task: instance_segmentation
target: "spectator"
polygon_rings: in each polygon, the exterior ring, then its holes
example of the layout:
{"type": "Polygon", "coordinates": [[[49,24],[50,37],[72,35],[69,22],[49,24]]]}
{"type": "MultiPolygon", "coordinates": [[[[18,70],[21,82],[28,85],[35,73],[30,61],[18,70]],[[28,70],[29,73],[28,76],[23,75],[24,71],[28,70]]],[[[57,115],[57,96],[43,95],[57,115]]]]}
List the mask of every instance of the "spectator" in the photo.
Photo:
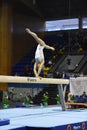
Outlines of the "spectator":
{"type": "Polygon", "coordinates": [[[65,102],[69,101],[68,100],[68,96],[69,90],[66,90],[65,95],[65,102]]]}
{"type": "Polygon", "coordinates": [[[26,105],[32,104],[33,103],[32,98],[30,94],[30,93],[27,92],[26,96],[25,97],[25,101],[24,101],[26,105]]]}
{"type": "Polygon", "coordinates": [[[84,91],[82,95],[82,102],[85,103],[87,102],[87,95],[85,91],[84,91]]]}
{"type": "Polygon", "coordinates": [[[56,78],[62,78],[62,74],[59,72],[57,71],[55,72],[53,77],[56,78]]]}
{"type": "Polygon", "coordinates": [[[8,96],[11,101],[13,101],[15,93],[14,90],[14,88],[11,88],[8,92],[8,96]]]}
{"type": "Polygon", "coordinates": [[[45,92],[43,95],[42,101],[44,106],[47,106],[48,105],[48,101],[49,97],[48,96],[48,92],[45,92]]]}
{"type": "Polygon", "coordinates": [[[73,94],[70,92],[68,94],[68,102],[74,102],[75,99],[73,94]]]}

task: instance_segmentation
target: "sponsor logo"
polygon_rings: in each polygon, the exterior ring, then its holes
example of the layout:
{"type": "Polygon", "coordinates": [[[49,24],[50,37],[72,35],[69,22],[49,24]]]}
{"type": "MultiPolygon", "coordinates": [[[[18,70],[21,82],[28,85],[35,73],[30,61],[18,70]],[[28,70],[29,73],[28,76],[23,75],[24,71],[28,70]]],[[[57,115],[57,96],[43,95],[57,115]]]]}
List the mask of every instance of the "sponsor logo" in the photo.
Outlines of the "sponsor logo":
{"type": "Polygon", "coordinates": [[[69,125],[67,126],[67,130],[80,130],[80,129],[85,130],[86,126],[86,125],[83,121],[82,125],[74,125],[72,129],[71,129],[71,125],[69,125]]]}
{"type": "Polygon", "coordinates": [[[30,82],[37,82],[37,80],[35,79],[27,78],[27,81],[30,82]]]}
{"type": "Polygon", "coordinates": [[[81,129],[81,126],[73,126],[73,130],[76,130],[81,129]]]}

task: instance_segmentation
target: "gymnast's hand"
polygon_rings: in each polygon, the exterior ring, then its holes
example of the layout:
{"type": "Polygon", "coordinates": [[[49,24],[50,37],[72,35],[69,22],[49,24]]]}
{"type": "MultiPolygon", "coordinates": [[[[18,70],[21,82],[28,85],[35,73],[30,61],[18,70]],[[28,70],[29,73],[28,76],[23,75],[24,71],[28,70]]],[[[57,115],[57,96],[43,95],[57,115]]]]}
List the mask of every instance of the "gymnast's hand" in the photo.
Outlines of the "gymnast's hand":
{"type": "Polygon", "coordinates": [[[55,48],[53,47],[50,48],[52,49],[50,50],[55,51],[55,48]]]}

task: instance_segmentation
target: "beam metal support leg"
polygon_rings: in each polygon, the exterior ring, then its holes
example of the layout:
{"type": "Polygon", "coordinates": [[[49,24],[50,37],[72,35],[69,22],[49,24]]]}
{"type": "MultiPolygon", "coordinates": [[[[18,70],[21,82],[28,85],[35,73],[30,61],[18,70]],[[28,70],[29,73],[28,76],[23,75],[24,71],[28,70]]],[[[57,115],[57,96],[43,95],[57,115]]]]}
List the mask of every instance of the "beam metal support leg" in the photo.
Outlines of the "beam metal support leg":
{"type": "Polygon", "coordinates": [[[59,92],[60,100],[63,112],[64,111],[66,110],[64,97],[63,90],[63,86],[60,84],[58,84],[58,88],[59,92]]]}

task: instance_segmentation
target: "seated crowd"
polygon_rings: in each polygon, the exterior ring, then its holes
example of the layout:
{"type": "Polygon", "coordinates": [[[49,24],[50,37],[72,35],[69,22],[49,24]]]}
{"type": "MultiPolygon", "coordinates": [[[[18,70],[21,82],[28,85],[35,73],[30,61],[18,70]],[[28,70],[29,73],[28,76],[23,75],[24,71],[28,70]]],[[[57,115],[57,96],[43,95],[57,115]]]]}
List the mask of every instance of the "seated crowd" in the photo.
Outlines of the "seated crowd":
{"type": "Polygon", "coordinates": [[[70,91],[68,94],[68,100],[66,101],[73,103],[87,103],[87,95],[85,91],[81,94],[83,95],[73,95],[70,91]]]}

